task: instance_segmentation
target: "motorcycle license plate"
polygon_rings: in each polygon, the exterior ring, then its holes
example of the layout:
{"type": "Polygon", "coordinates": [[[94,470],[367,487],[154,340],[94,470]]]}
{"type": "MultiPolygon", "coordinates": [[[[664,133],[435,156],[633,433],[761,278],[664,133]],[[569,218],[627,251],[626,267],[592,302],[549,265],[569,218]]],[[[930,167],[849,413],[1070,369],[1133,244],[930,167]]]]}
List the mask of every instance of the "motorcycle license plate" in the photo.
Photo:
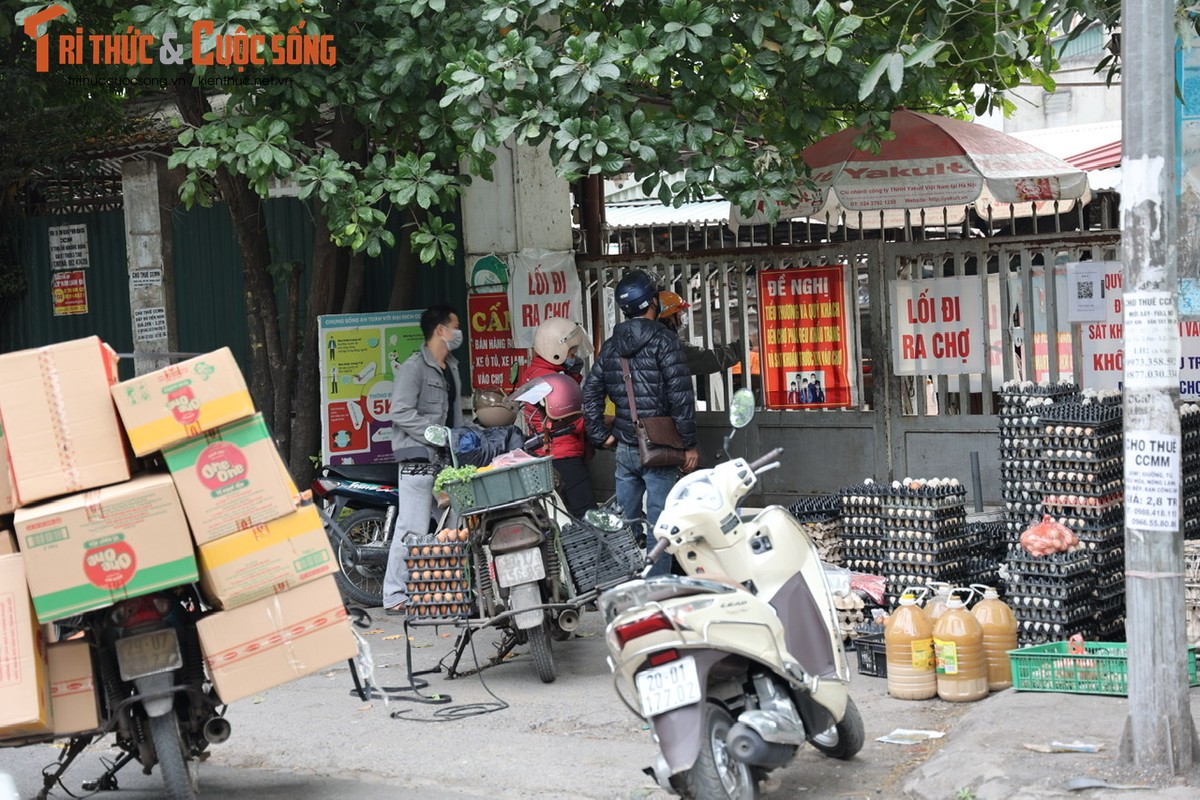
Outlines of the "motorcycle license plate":
{"type": "Polygon", "coordinates": [[[496,555],[494,559],[495,570],[498,582],[501,587],[508,587],[520,584],[538,581],[545,578],[545,571],[540,548],[532,548],[526,550],[496,555]]]}
{"type": "Polygon", "coordinates": [[[635,677],[635,682],[641,704],[642,712],[645,717],[652,717],[677,708],[698,703],[701,699],[701,689],[694,657],[688,656],[675,661],[638,672],[635,677]]]}
{"type": "Polygon", "coordinates": [[[180,668],[183,664],[175,630],[169,628],[116,640],[116,654],[122,680],[131,680],[180,668]]]}

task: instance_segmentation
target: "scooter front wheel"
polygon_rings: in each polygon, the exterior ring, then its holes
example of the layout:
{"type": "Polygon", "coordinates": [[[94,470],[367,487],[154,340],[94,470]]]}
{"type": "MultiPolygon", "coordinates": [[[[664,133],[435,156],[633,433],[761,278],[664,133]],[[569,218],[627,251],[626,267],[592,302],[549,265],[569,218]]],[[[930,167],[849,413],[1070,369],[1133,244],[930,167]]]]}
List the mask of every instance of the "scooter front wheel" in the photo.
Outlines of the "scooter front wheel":
{"type": "Polygon", "coordinates": [[[809,740],[812,745],[827,756],[845,760],[850,759],[860,751],[865,741],[865,733],[862,718],[852,698],[848,698],[846,708],[842,720],[829,730],[814,736],[809,740]]]}
{"type": "Polygon", "coordinates": [[[681,796],[690,800],[757,800],[759,793],[757,780],[752,767],[734,759],[729,751],[726,741],[734,721],[729,712],[711,701],[705,705],[703,739],[696,761],[690,770],[672,776],[671,785],[681,796]]]}

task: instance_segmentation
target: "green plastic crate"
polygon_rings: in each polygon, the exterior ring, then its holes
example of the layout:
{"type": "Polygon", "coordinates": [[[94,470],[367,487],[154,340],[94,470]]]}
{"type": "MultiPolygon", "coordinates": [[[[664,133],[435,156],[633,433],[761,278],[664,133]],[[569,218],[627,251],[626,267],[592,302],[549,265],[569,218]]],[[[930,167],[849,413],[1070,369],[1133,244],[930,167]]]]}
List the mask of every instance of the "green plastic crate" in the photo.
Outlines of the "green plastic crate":
{"type": "MultiPolygon", "coordinates": [[[[1013,688],[1019,691],[1032,691],[1123,696],[1128,695],[1127,643],[1084,642],[1084,654],[1071,654],[1067,642],[1053,642],[1008,651],[1012,670],[1013,688]]],[[[1190,687],[1200,685],[1197,675],[1196,646],[1189,647],[1187,663],[1190,687]]]]}
{"type": "Polygon", "coordinates": [[[445,483],[444,489],[449,496],[452,508],[460,514],[469,514],[550,493],[554,488],[553,466],[551,457],[535,458],[517,465],[492,469],[473,475],[470,479],[445,483]]]}

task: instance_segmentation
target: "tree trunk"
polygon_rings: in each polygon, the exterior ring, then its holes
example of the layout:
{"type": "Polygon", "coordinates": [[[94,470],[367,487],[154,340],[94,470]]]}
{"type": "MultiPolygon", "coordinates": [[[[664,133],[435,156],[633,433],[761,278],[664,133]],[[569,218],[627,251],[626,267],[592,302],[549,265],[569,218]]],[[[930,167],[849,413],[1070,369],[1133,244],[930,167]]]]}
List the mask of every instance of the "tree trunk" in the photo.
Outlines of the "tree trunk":
{"type": "MultiPolygon", "coordinates": [[[[296,393],[296,413],[291,426],[293,446],[288,464],[293,476],[302,486],[310,482],[315,468],[310,457],[324,453],[321,439],[320,366],[320,351],[317,341],[317,318],[322,315],[357,311],[362,288],[350,306],[346,288],[351,259],[349,251],[335,246],[331,240],[329,226],[324,204],[317,201],[315,212],[314,251],[314,270],[310,286],[299,359],[296,393]]],[[[364,163],[367,156],[365,129],[350,115],[337,110],[332,121],[331,147],[343,160],[364,163]]]]}
{"type": "MultiPolygon", "coordinates": [[[[268,270],[271,260],[268,234],[262,201],[244,177],[232,174],[224,167],[217,169],[216,178],[222,199],[227,203],[243,263],[245,309],[247,313],[251,359],[248,382],[252,397],[286,457],[289,431],[286,424],[290,417],[291,393],[281,342],[273,280],[268,270]]],[[[176,81],[176,100],[181,115],[187,124],[197,127],[204,125],[203,115],[212,110],[202,89],[191,85],[189,80],[176,81]]]]}
{"type": "MultiPolygon", "coordinates": [[[[414,227],[408,225],[401,227],[401,233],[397,238],[397,254],[392,291],[388,306],[388,310],[403,310],[413,308],[416,303],[416,293],[422,266],[416,253],[412,251],[410,236],[414,227]]],[[[419,219],[425,216],[419,209],[410,212],[419,219]]]]}

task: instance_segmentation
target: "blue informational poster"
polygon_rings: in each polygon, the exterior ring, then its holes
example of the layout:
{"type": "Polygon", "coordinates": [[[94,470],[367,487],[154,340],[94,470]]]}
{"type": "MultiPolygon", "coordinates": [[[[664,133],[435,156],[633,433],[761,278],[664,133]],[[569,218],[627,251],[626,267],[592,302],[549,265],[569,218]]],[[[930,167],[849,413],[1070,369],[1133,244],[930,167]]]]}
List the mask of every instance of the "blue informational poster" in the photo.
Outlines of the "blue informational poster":
{"type": "Polygon", "coordinates": [[[322,457],[325,463],[344,464],[388,463],[393,460],[390,435],[390,403],[395,370],[424,343],[419,324],[421,310],[319,316],[318,321],[318,341],[321,351],[322,457]]]}

